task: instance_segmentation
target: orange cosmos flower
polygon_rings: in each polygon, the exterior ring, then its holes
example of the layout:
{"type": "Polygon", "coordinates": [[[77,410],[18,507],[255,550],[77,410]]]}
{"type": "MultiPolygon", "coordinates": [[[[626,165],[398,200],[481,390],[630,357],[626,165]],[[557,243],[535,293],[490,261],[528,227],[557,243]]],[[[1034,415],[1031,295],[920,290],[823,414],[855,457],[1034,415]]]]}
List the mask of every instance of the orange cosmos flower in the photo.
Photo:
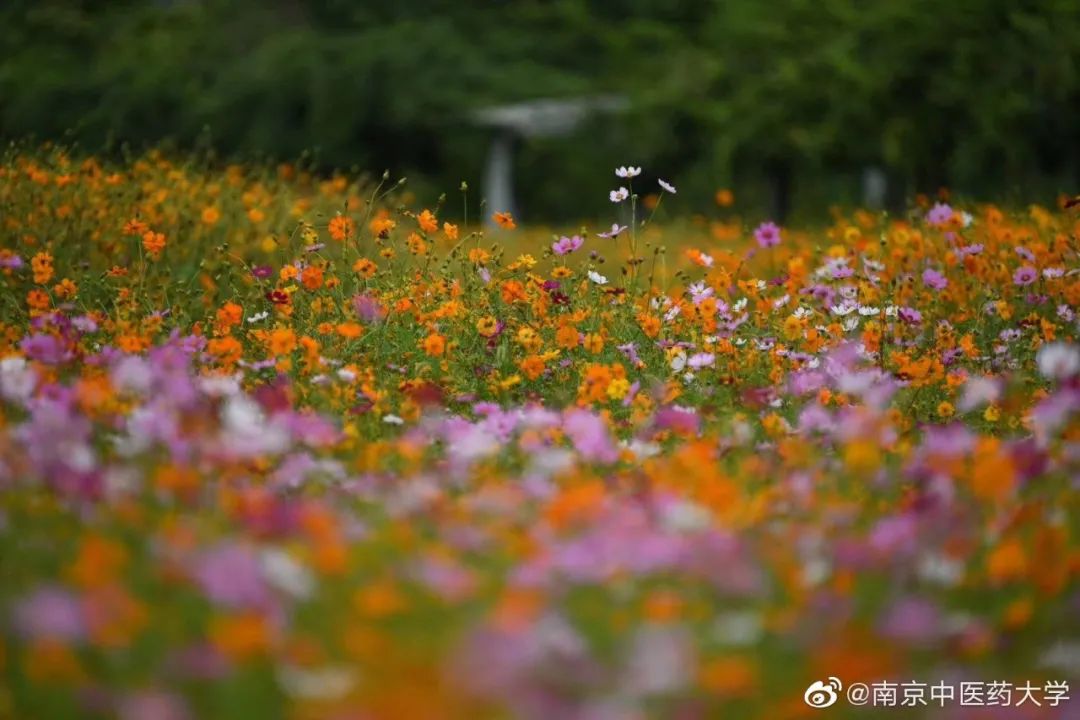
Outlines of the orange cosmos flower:
{"type": "Polygon", "coordinates": [[[425,338],[422,344],[423,349],[426,354],[432,357],[442,356],[446,348],[446,341],[444,337],[437,333],[432,333],[425,338]]]}
{"type": "Polygon", "coordinates": [[[297,342],[295,333],[291,329],[285,328],[274,329],[270,335],[269,340],[268,347],[271,354],[276,356],[290,354],[296,347],[297,342]]]}
{"type": "Polygon", "coordinates": [[[425,209],[417,217],[417,221],[419,226],[422,231],[429,234],[437,232],[438,228],[437,218],[429,210],[425,209]]]}
{"type": "Polygon", "coordinates": [[[351,218],[341,215],[337,215],[330,221],[328,229],[332,239],[339,242],[343,242],[355,234],[355,223],[351,218]]]}
{"type": "Polygon", "coordinates": [[[51,254],[47,252],[38,252],[31,258],[31,265],[35,283],[42,284],[48,283],[54,275],[53,258],[51,254]]]}
{"type": "Polygon", "coordinates": [[[124,234],[130,236],[140,236],[149,230],[149,226],[137,219],[131,219],[124,224],[123,231],[124,234]]]}
{"type": "Polygon", "coordinates": [[[396,226],[396,222],[389,218],[384,212],[379,216],[372,220],[369,227],[373,235],[384,239],[388,237],[391,230],[396,226]]]}
{"type": "Polygon", "coordinates": [[[166,239],[163,233],[155,233],[152,231],[147,231],[143,236],[142,241],[142,245],[151,258],[156,260],[164,249],[166,245],[166,239]]]}
{"type": "Polygon", "coordinates": [[[301,275],[301,283],[308,291],[314,291],[320,288],[323,283],[323,273],[322,269],[314,266],[308,266],[303,271],[301,275]]]}
{"type": "Polygon", "coordinates": [[[360,258],[353,264],[353,271],[362,277],[369,278],[373,276],[377,270],[377,265],[369,259],[365,258],[360,258]]]}
{"type": "Polygon", "coordinates": [[[492,216],[497,225],[502,228],[508,230],[512,230],[516,228],[516,224],[510,212],[497,212],[492,216]]]}

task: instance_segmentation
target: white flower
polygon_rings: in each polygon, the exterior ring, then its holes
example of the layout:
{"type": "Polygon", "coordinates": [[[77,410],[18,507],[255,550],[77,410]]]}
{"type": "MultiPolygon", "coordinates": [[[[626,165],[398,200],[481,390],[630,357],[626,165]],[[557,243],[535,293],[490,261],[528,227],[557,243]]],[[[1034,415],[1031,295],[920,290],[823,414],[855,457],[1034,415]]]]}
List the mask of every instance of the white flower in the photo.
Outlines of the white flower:
{"type": "Polygon", "coordinates": [[[501,446],[498,438],[490,432],[483,425],[477,424],[471,426],[465,431],[456,437],[449,450],[451,455],[458,460],[468,463],[493,455],[499,450],[501,446]]]}
{"type": "Polygon", "coordinates": [[[112,367],[110,374],[110,380],[114,388],[121,392],[145,394],[149,392],[153,379],[153,374],[149,363],[144,359],[138,356],[126,356],[112,367]]]}
{"type": "Polygon", "coordinates": [[[753,611],[731,611],[720,614],[713,623],[712,637],[722,644],[730,646],[746,646],[756,644],[764,634],[764,630],[761,615],[753,611]]]}
{"type": "Polygon", "coordinates": [[[880,308],[875,307],[871,306],[858,306],[858,314],[865,317],[876,316],[881,312],[880,308]]]}
{"type": "Polygon", "coordinates": [[[661,449],[658,444],[641,440],[636,438],[630,441],[622,441],[620,444],[634,454],[635,458],[639,460],[643,460],[659,454],[661,449]]]}
{"type": "Polygon", "coordinates": [[[610,191],[609,196],[612,203],[620,203],[629,197],[629,191],[624,187],[620,187],[616,190],[610,191]]]}
{"type": "Polygon", "coordinates": [[[969,227],[973,223],[974,219],[973,216],[969,213],[963,210],[960,215],[961,215],[962,226],[965,228],[969,227]]]}
{"type": "Polygon", "coordinates": [[[813,310],[804,306],[800,306],[793,311],[793,316],[799,319],[807,318],[814,314],[813,310]]]}
{"type": "Polygon", "coordinates": [[[685,368],[687,360],[686,354],[681,349],[671,355],[669,362],[671,367],[676,373],[680,372],[685,368]]]}
{"type": "Polygon", "coordinates": [[[270,421],[262,409],[255,401],[243,394],[237,394],[230,397],[221,410],[222,432],[220,442],[225,451],[237,457],[252,457],[282,452],[287,448],[290,442],[289,434],[280,423],[270,421]]]}
{"type": "Polygon", "coordinates": [[[999,382],[993,378],[979,375],[970,377],[965,383],[964,390],[958,405],[961,412],[967,412],[983,406],[997,402],[1001,394],[1001,388],[999,382]]]}
{"type": "Polygon", "coordinates": [[[857,317],[854,316],[844,319],[843,326],[846,332],[850,332],[854,330],[858,325],[859,321],[857,317]]]}
{"type": "Polygon", "coordinates": [[[638,696],[649,696],[671,694],[688,686],[692,679],[696,661],[690,636],[685,629],[670,625],[649,624],[639,627],[625,652],[626,666],[622,674],[622,681],[626,690],[638,696]]]}
{"type": "Polygon", "coordinates": [[[263,312],[256,313],[246,318],[246,322],[250,324],[260,322],[268,317],[269,315],[268,311],[261,311],[263,312]]]}
{"type": "Polygon", "coordinates": [[[919,577],[924,581],[947,587],[954,587],[964,578],[964,563],[956,560],[945,554],[937,553],[923,555],[918,561],[917,570],[919,577]]]}
{"type": "Polygon", "coordinates": [[[663,527],[670,532],[691,532],[706,529],[712,524],[713,514],[706,508],[691,501],[679,500],[669,504],[663,509],[660,520],[663,527]]]}
{"type": "Polygon", "coordinates": [[[628,166],[624,167],[621,166],[615,170],[616,177],[631,179],[641,174],[641,167],[628,166]]]}
{"type": "Polygon", "coordinates": [[[28,366],[24,357],[13,356],[0,360],[0,394],[9,401],[23,403],[31,397],[36,383],[36,375],[32,367],[28,366]]]}
{"type": "Polygon", "coordinates": [[[658,179],[658,183],[663,190],[672,194],[676,194],[676,188],[672,185],[662,179],[658,179]]]}
{"type": "Polygon", "coordinates": [[[315,588],[315,580],[310,571],[285,551],[278,549],[266,549],[260,555],[260,564],[264,575],[268,583],[280,591],[295,598],[303,599],[311,596],[315,588]]]}
{"type": "Polygon", "coordinates": [[[1063,640],[1059,639],[1042,654],[1037,662],[1039,667],[1056,669],[1067,672],[1073,670],[1080,665],[1080,642],[1069,640],[1063,640]]]}
{"type": "Polygon", "coordinates": [[[852,304],[844,303],[843,304],[830,307],[830,311],[835,315],[842,316],[846,316],[855,310],[857,306],[852,304]]]}
{"type": "Polygon", "coordinates": [[[714,258],[703,252],[699,254],[699,260],[703,266],[710,268],[714,265],[714,258]]]}
{"type": "Polygon", "coordinates": [[[1073,376],[1080,372],[1080,347],[1075,345],[1062,342],[1055,342],[1041,346],[1036,357],[1040,374],[1048,379],[1063,380],[1073,376]]]}
{"type": "Polygon", "coordinates": [[[600,274],[594,270],[588,270],[588,276],[590,280],[599,285],[605,285],[608,281],[606,277],[600,274]]]}
{"type": "Polygon", "coordinates": [[[736,312],[742,311],[747,305],[748,299],[744,297],[737,301],[733,306],[733,310],[736,312]]]}
{"type": "Polygon", "coordinates": [[[212,397],[222,397],[236,395],[240,390],[240,373],[230,375],[211,375],[200,377],[198,382],[200,388],[205,395],[212,397]]]}
{"type": "Polygon", "coordinates": [[[404,424],[404,419],[396,415],[388,414],[383,416],[382,420],[385,424],[402,425],[404,424]]]}
{"type": "Polygon", "coordinates": [[[339,700],[347,695],[355,685],[356,679],[352,670],[343,666],[332,666],[316,669],[303,668],[292,665],[283,665],[277,669],[277,677],[285,694],[293,698],[311,700],[339,700]]]}
{"type": "Polygon", "coordinates": [[[802,570],[802,578],[804,583],[808,586],[814,586],[822,583],[831,575],[831,567],[829,562],[825,557],[818,556],[809,558],[803,565],[802,570]]]}
{"type": "Polygon", "coordinates": [[[790,299],[790,294],[786,294],[781,297],[777,299],[773,302],[773,307],[778,309],[782,307],[787,304],[790,299]]]}

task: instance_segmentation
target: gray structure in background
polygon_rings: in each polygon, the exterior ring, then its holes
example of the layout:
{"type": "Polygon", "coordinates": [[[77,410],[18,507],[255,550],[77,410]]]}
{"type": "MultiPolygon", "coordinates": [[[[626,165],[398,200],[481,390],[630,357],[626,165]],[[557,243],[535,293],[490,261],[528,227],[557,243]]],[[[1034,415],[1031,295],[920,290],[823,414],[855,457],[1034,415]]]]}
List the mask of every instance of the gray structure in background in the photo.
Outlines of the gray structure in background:
{"type": "Polygon", "coordinates": [[[887,202],[888,182],[886,172],[879,167],[871,166],[864,169],[862,181],[863,193],[863,204],[865,208],[872,210],[880,210],[884,208],[887,202]]]}
{"type": "Polygon", "coordinates": [[[601,112],[618,112],[628,108],[628,100],[619,96],[598,96],[566,99],[542,99],[519,103],[488,107],[475,112],[472,119],[478,124],[494,131],[485,170],[483,195],[486,200],[485,224],[492,227],[491,215],[495,212],[510,212],[516,214],[513,184],[513,158],[515,146],[521,139],[564,136],[570,134],[590,115],[601,112]]]}

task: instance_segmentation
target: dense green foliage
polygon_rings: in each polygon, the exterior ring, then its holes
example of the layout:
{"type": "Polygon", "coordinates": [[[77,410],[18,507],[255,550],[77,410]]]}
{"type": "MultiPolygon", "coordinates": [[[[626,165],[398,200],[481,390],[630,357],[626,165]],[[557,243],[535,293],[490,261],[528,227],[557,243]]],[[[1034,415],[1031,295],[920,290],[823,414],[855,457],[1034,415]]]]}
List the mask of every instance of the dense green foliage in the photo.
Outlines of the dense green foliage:
{"type": "Polygon", "coordinates": [[[311,148],[319,164],[381,170],[427,178],[432,188],[447,189],[480,176],[486,149],[485,132],[469,124],[469,112],[492,102],[615,91],[629,96],[634,109],[616,120],[599,121],[574,137],[528,143],[518,160],[524,178],[556,175],[593,192],[553,194],[522,184],[523,206],[535,214],[557,217],[592,211],[579,197],[602,197],[593,168],[630,160],[661,169],[697,197],[708,197],[706,190],[735,182],[750,202],[762,178],[792,175],[800,188],[822,187],[822,179],[849,177],[848,188],[826,185],[834,198],[855,190],[858,170],[869,163],[886,168],[910,192],[946,184],[985,196],[1069,188],[1080,165],[1080,129],[1070,122],[1070,111],[1080,106],[1080,6],[1073,0],[902,0],[665,1],[507,0],[478,3],[407,0],[384,3],[326,0],[146,1],[8,0],[0,13],[0,136],[51,138],[67,134],[94,149],[151,143],[168,137],[184,147],[210,146],[227,155],[293,157],[311,148]]]}

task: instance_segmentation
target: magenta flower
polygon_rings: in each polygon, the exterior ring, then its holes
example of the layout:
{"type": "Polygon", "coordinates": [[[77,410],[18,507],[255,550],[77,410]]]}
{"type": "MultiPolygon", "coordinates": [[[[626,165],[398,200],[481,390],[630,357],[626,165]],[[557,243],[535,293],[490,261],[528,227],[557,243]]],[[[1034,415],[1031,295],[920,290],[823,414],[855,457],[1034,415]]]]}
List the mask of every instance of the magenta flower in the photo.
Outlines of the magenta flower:
{"type": "Polygon", "coordinates": [[[20,344],[20,348],[28,358],[47,364],[60,364],[69,358],[69,354],[59,339],[52,335],[46,334],[35,334],[25,337],[20,344]]]}
{"type": "Polygon", "coordinates": [[[773,247],[779,245],[781,240],[780,229],[776,224],[770,221],[761,224],[755,229],[754,234],[755,239],[761,248],[773,247]]]}
{"type": "Polygon", "coordinates": [[[592,462],[612,463],[618,459],[618,451],[611,439],[606,425],[602,418],[589,411],[575,408],[567,411],[563,419],[563,431],[572,442],[575,448],[584,460],[592,462]]]}
{"type": "Polygon", "coordinates": [[[14,607],[14,623],[17,631],[30,638],[45,638],[70,641],[82,639],[86,633],[86,622],[79,598],[60,586],[42,586],[21,600],[14,607]]]}
{"type": "Polygon", "coordinates": [[[1037,271],[1032,266],[1022,266],[1016,270],[1013,276],[1013,282],[1018,286],[1026,286],[1032,284],[1038,277],[1037,271]]]}
{"type": "Polygon", "coordinates": [[[264,607],[270,598],[270,590],[264,580],[258,559],[254,552],[244,545],[230,543],[220,545],[208,551],[199,559],[194,575],[209,600],[221,605],[234,608],[253,607],[264,607]]]}
{"type": "Polygon", "coordinates": [[[671,429],[690,434],[696,434],[700,428],[700,417],[695,410],[672,405],[660,408],[654,415],[654,424],[661,429],[671,429]]]}
{"type": "Polygon", "coordinates": [[[118,702],[117,713],[120,720],[188,720],[192,717],[184,701],[176,695],[160,690],[139,690],[131,694],[126,695],[118,702]]]}
{"type": "Polygon", "coordinates": [[[358,294],[353,297],[353,307],[354,311],[361,320],[368,324],[374,323],[382,319],[386,314],[386,310],[376,297],[366,294],[358,294]]]}
{"type": "Polygon", "coordinates": [[[886,637],[911,645],[924,646],[933,644],[938,638],[941,632],[942,621],[941,614],[937,606],[927,600],[916,597],[908,597],[895,601],[881,620],[880,633],[886,637]]]}
{"type": "Polygon", "coordinates": [[[920,324],[922,320],[922,314],[916,309],[908,307],[903,307],[898,310],[899,318],[909,324],[920,324]]]}
{"type": "Polygon", "coordinates": [[[580,248],[584,242],[582,237],[578,235],[570,237],[563,236],[557,242],[553,243],[552,248],[555,254],[561,256],[566,255],[580,248]]]}
{"type": "Polygon", "coordinates": [[[924,285],[938,291],[943,290],[948,284],[948,280],[940,273],[935,270],[928,268],[923,272],[922,277],[924,285]]]}
{"type": "Polygon", "coordinates": [[[949,222],[953,216],[953,210],[949,205],[942,203],[936,203],[927,214],[926,219],[929,224],[933,226],[940,226],[949,222]]]}

